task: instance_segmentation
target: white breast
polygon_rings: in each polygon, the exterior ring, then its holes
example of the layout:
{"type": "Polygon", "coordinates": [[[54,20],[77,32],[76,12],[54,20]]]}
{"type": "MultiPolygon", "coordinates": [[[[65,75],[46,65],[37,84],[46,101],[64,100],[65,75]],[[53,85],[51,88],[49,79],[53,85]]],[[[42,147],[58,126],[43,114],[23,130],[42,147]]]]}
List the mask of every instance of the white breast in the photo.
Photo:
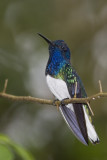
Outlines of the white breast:
{"type": "MultiPolygon", "coordinates": [[[[66,83],[62,80],[60,79],[56,79],[52,77],[49,75],[48,74],[46,78],[48,86],[51,91],[55,96],[57,99],[62,100],[66,98],[71,98],[69,93],[68,90],[66,83]]],[[[68,104],[67,107],[71,109],[72,111],[73,109],[72,104],[68,104]]]]}
{"type": "Polygon", "coordinates": [[[47,74],[46,80],[47,78],[47,83],[51,91],[55,96],[57,98],[60,100],[67,98],[70,98],[70,96],[68,92],[68,90],[66,84],[63,80],[59,79],[56,79],[48,75],[47,74]]]}

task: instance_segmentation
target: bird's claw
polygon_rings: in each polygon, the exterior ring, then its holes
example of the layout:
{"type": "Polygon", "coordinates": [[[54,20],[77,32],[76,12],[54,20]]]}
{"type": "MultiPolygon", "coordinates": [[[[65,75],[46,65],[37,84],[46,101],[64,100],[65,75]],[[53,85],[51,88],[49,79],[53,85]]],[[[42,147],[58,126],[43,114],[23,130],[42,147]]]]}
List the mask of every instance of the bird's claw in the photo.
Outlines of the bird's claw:
{"type": "Polygon", "coordinates": [[[59,106],[57,102],[60,100],[56,99],[53,101],[53,105],[56,106],[58,111],[59,111],[59,106]]]}
{"type": "Polygon", "coordinates": [[[53,105],[56,106],[56,102],[60,100],[56,99],[53,101],[53,105]]]}
{"type": "Polygon", "coordinates": [[[68,98],[63,98],[65,99],[61,100],[61,106],[65,106],[64,100],[70,99],[68,98]]]}

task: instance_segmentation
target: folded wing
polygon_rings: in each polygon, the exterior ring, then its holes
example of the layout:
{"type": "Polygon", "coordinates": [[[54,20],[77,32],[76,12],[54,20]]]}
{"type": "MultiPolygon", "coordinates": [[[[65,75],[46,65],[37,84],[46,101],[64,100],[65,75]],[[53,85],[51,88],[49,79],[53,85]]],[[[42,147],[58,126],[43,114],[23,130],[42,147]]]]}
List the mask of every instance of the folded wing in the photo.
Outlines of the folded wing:
{"type": "MultiPolygon", "coordinates": [[[[81,107],[76,106],[76,103],[75,105],[69,104],[65,106],[60,106],[60,110],[65,120],[69,127],[75,135],[82,143],[87,144],[88,144],[88,140],[87,136],[86,127],[84,130],[85,121],[81,119],[81,109],[79,113],[79,108],[81,107]],[[76,114],[80,114],[78,119],[76,114]],[[77,113],[75,114],[75,110],[78,109],[77,113]],[[85,132],[85,136],[83,136],[83,132],[85,132]],[[78,123],[78,121],[79,120],[80,123],[78,123]]],[[[62,100],[66,98],[71,98],[70,93],[69,95],[68,89],[66,84],[63,80],[59,79],[56,79],[48,75],[47,76],[47,83],[50,89],[57,99],[62,100]]],[[[83,111],[82,114],[84,115],[83,111]]]]}

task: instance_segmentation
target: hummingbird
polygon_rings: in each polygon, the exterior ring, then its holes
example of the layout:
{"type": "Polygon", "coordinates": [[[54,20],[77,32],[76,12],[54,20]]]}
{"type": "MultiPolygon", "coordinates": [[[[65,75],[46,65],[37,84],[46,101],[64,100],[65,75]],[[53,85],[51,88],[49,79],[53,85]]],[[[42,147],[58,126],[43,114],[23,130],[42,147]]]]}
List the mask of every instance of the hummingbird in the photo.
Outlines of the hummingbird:
{"type": "Polygon", "coordinates": [[[75,97],[78,98],[83,98],[87,97],[86,91],[80,78],[70,62],[71,56],[70,50],[64,40],[58,40],[52,41],[47,38],[41,34],[39,33],[37,34],[41,37],[48,43],[49,47],[49,57],[46,68],[45,72],[47,84],[50,90],[56,98],[57,100],[61,101],[61,106],[60,104],[59,109],[65,121],[70,129],[77,138],[79,140],[83,143],[83,144],[88,145],[90,139],[91,143],[95,144],[99,143],[99,138],[96,132],[93,124],[91,115],[90,110],[88,105],[84,103],[76,103],[64,104],[64,100],[66,99],[70,99],[75,97]]]}

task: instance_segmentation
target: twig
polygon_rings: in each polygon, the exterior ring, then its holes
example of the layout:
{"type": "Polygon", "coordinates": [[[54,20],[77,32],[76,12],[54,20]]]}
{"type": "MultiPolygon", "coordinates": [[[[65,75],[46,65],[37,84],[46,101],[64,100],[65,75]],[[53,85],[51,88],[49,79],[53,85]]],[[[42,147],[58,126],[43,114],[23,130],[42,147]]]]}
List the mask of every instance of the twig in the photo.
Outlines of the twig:
{"type": "MultiPolygon", "coordinates": [[[[17,96],[1,92],[0,93],[0,97],[14,101],[20,101],[33,102],[37,102],[38,103],[52,105],[53,104],[53,100],[43,99],[33,97],[29,96],[17,96]]],[[[85,103],[93,101],[93,98],[98,99],[103,97],[107,97],[107,93],[100,93],[100,92],[96,94],[86,98],[75,98],[64,100],[65,105],[66,104],[73,103],[85,103]]],[[[60,101],[57,101],[57,104],[60,105],[60,101]]]]}
{"type": "Polygon", "coordinates": [[[6,79],[4,85],[3,91],[1,92],[5,93],[7,88],[8,80],[9,79],[6,79]]]}
{"type": "Polygon", "coordinates": [[[77,82],[75,82],[75,91],[74,98],[76,98],[77,86],[77,82]]]}
{"type": "Polygon", "coordinates": [[[99,83],[100,93],[102,93],[103,92],[102,87],[101,81],[99,79],[99,83]]]}
{"type": "MultiPolygon", "coordinates": [[[[19,101],[24,102],[22,101],[29,102],[34,102],[42,104],[54,105],[53,104],[54,101],[53,100],[43,99],[33,97],[29,96],[17,96],[5,93],[6,92],[7,84],[8,81],[6,79],[5,83],[4,88],[2,92],[0,92],[0,97],[14,101],[19,101]]],[[[88,97],[84,98],[76,98],[68,99],[64,100],[65,105],[66,104],[73,103],[86,103],[86,104],[92,101],[94,100],[92,99],[97,99],[105,97],[107,97],[107,92],[103,93],[105,92],[101,92],[102,91],[100,87],[100,92],[98,93],[88,97]]],[[[58,107],[59,107],[61,103],[60,101],[56,101],[58,102],[54,104],[58,107]]]]}
{"type": "Polygon", "coordinates": [[[94,112],[93,112],[89,103],[88,101],[87,104],[89,108],[92,115],[93,116],[94,116],[94,112]]]}

